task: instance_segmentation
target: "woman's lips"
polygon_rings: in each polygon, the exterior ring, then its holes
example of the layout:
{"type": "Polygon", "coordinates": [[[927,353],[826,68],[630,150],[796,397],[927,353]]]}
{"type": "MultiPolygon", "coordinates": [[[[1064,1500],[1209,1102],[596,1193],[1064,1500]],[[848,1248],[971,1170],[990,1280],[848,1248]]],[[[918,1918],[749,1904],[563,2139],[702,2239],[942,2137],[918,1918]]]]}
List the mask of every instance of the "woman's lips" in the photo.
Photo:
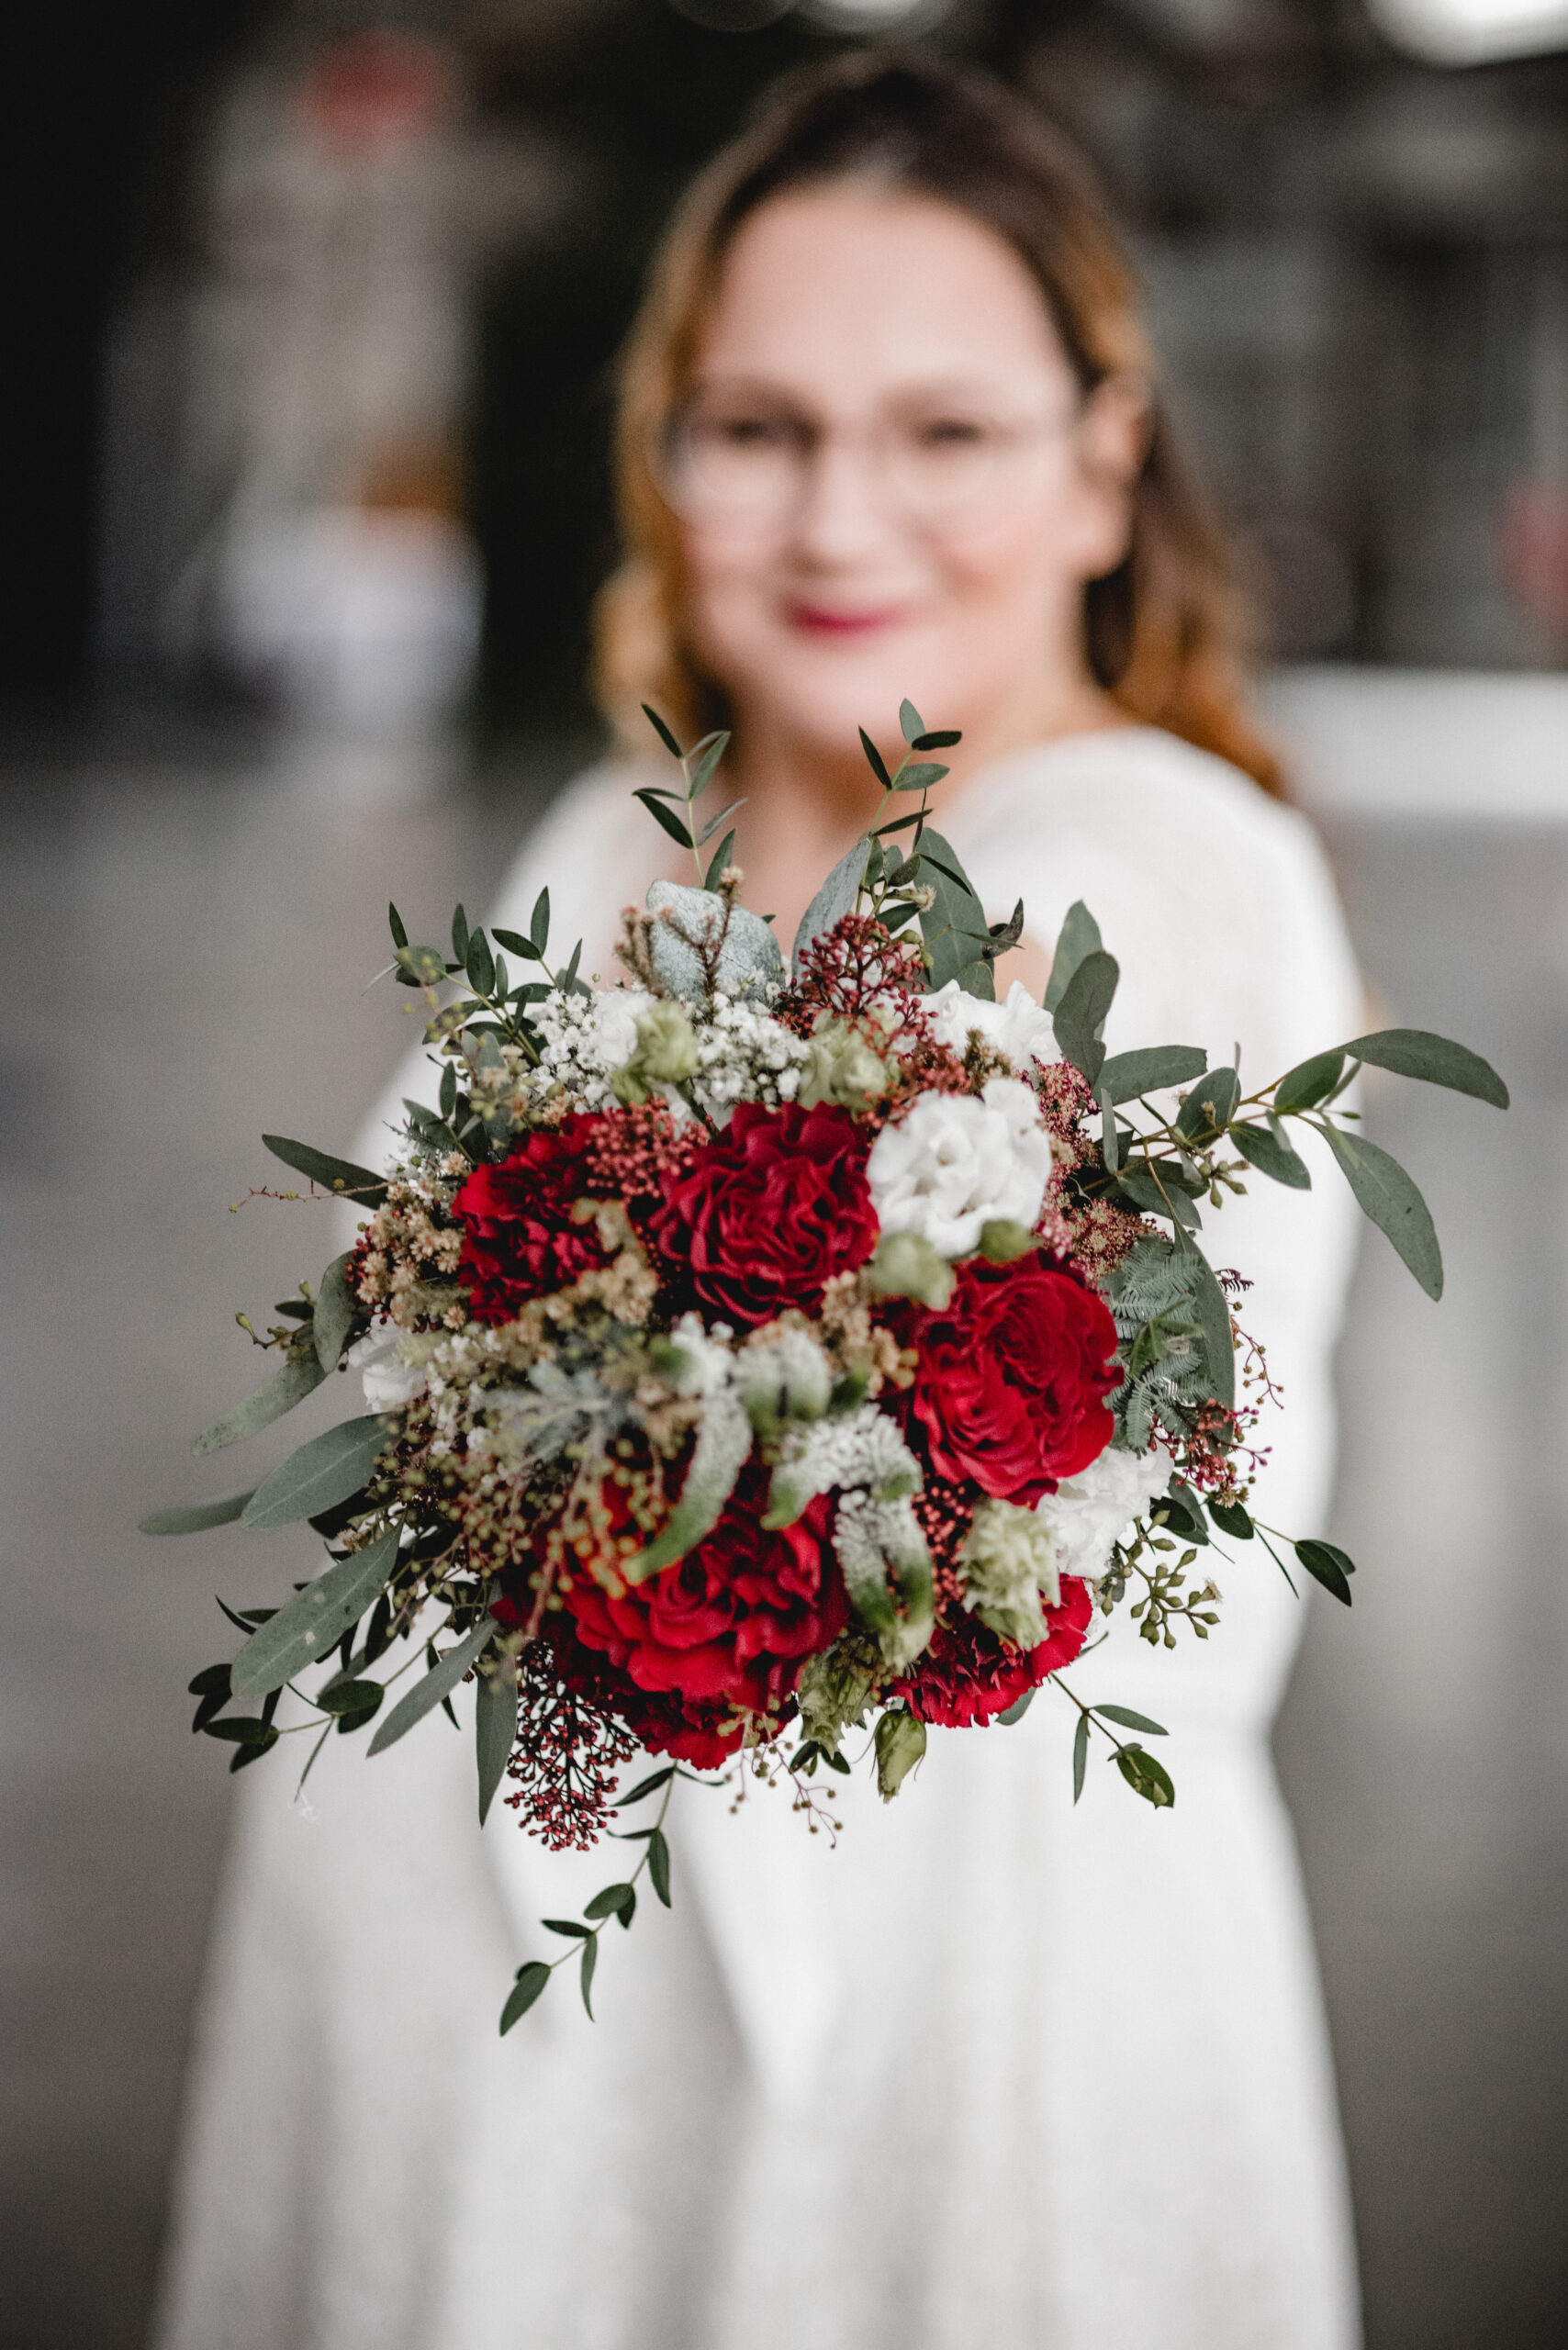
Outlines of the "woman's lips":
{"type": "Polygon", "coordinates": [[[801,633],[839,641],[861,638],[893,625],[902,616],[899,608],[890,606],[869,609],[852,609],[794,601],[786,607],[786,618],[790,628],[801,633]]]}

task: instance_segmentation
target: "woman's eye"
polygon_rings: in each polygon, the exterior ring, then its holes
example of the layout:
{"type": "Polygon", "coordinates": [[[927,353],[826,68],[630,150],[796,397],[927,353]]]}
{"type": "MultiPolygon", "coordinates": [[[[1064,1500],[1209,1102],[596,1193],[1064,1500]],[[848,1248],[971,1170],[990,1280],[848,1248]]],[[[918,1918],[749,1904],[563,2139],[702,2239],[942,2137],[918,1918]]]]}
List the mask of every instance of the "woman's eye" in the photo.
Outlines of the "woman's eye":
{"type": "Polygon", "coordinates": [[[799,435],[799,429],[788,419],[763,417],[736,417],[709,420],[703,430],[706,436],[718,445],[737,451],[767,450],[793,445],[799,435]]]}
{"type": "Polygon", "coordinates": [[[917,445],[935,451],[978,448],[986,446],[991,437],[990,426],[977,420],[953,417],[925,420],[913,428],[913,436],[917,445]]]}

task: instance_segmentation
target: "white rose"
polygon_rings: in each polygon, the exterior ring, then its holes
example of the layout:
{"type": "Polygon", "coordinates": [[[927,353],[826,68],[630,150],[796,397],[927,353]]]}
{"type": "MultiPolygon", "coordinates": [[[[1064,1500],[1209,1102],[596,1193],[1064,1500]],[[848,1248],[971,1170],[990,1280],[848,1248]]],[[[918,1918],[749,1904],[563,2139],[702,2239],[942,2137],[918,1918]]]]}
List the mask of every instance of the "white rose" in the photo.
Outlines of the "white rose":
{"type": "Polygon", "coordinates": [[[610,1074],[621,1069],[632,1060],[638,1048],[638,1021],[655,1001],[648,991],[641,989],[620,988],[596,992],[580,1048],[584,1061],[610,1074]]]}
{"type": "Polygon", "coordinates": [[[961,1056],[966,1051],[970,1033],[978,1031],[985,1042],[1006,1056],[1017,1068],[1026,1067],[1031,1060],[1051,1062],[1060,1058],[1052,1021],[1021,983],[1014,981],[1002,1003],[989,1002],[966,992],[953,979],[927,998],[926,1004],[937,1039],[961,1056]]]}
{"type": "Polygon", "coordinates": [[[1036,1510],[1052,1535],[1058,1572],[1093,1579],[1103,1574],[1114,1542],[1153,1499],[1168,1490],[1171,1464],[1167,1455],[1158,1450],[1137,1454],[1109,1447],[1082,1472],[1062,1482],[1056,1493],[1043,1497],[1036,1510]]]}
{"type": "Polygon", "coordinates": [[[348,1368],[361,1374],[367,1411],[375,1414],[398,1411],[423,1393],[428,1384],[427,1374],[404,1363],[398,1350],[405,1334],[389,1325],[381,1325],[356,1342],[345,1358],[348,1368]]]}
{"type": "Polygon", "coordinates": [[[982,1097],[924,1093],[901,1123],[885,1127],[871,1149],[866,1173],[882,1230],[917,1232],[946,1259],[974,1253],[987,1222],[1008,1221],[1031,1230],[1038,1217],[1052,1164],[1051,1140],[1040,1123],[1037,1103],[1029,1087],[1018,1080],[997,1078],[987,1082],[982,1097]]]}

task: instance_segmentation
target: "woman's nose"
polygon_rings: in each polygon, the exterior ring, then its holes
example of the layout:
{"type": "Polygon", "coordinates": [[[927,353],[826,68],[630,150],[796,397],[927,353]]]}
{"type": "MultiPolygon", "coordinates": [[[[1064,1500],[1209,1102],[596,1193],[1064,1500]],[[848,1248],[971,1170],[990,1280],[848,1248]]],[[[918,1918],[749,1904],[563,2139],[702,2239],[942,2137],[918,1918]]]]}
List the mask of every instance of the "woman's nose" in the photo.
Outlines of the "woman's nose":
{"type": "Polygon", "coordinates": [[[797,551],[817,563],[842,565],[883,547],[892,529],[879,498],[873,451],[862,441],[833,436],[821,440],[806,463],[804,482],[792,534],[797,551]]]}

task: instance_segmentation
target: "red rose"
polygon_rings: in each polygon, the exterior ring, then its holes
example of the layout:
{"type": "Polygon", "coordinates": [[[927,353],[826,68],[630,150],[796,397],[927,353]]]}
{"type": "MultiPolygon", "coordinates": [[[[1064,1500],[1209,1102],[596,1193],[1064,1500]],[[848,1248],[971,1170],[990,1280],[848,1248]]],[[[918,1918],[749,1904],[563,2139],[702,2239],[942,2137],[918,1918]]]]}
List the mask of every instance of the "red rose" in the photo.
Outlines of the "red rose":
{"type": "MultiPolygon", "coordinates": [[[[741,1483],[713,1531],[679,1562],[612,1597],[584,1564],[574,1570],[565,1599],[582,1641],[607,1656],[642,1691],[732,1710],[761,1711],[792,1693],[806,1658],[828,1645],[848,1619],[848,1601],[828,1539],[833,1503],[820,1495],[794,1525],[774,1533],[760,1525],[767,1489],[767,1472],[754,1469],[741,1483]]],[[[618,1486],[604,1489],[615,1531],[622,1530],[626,1510],[618,1486]]]]}
{"type": "Polygon", "coordinates": [[[598,1195],[587,1169],[588,1152],[604,1121],[589,1113],[572,1113],[556,1128],[531,1132],[502,1164],[480,1166],[466,1179],[454,1202],[454,1212],[466,1227],[458,1276],[471,1290],[471,1314],[479,1322],[498,1323],[513,1319],[526,1303],[571,1284],[585,1271],[607,1261],[594,1222],[574,1223],[570,1209],[578,1198],[598,1195]]]}
{"type": "Polygon", "coordinates": [[[1103,1399],[1119,1384],[1115,1325],[1100,1297],[1035,1256],[1002,1266],[975,1259],[962,1267],[948,1307],[922,1315],[913,1328],[920,1360],[910,1409],[924,1431],[931,1461],[941,1476],[958,1483],[969,1478],[993,1497],[1026,1506],[1088,1465],[1109,1444],[1114,1422],[1103,1399]]]}
{"type": "Polygon", "coordinates": [[[978,1617],[959,1609],[935,1628],[929,1645],[899,1689],[913,1714],[929,1724],[960,1727],[986,1723],[1079,1654],[1092,1617],[1092,1604],[1087,1585],[1079,1578],[1063,1577],[1061,1606],[1045,1609],[1048,1638],[1030,1651],[1005,1642],[978,1617]]]}
{"type": "Polygon", "coordinates": [[[826,1105],[806,1111],[792,1103],[776,1112],[746,1103],[737,1107],[726,1132],[699,1150],[688,1169],[666,1186],[666,1204],[651,1224],[657,1248],[700,1303],[738,1326],[761,1325],[790,1306],[812,1310],[828,1278],[861,1265],[876,1248],[879,1228],[863,1171],[869,1142],[846,1111],[826,1105]]]}

